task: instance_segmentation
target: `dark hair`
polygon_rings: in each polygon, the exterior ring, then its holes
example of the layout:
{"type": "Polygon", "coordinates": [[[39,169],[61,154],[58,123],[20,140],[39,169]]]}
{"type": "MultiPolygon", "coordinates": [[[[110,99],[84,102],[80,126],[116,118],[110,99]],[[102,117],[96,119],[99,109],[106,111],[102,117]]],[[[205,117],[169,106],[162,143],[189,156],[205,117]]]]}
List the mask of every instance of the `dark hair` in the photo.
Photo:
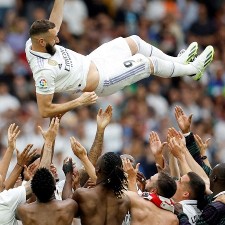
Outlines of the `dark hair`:
{"type": "MultiPolygon", "coordinates": [[[[39,158],[40,158],[41,155],[39,154],[35,154],[37,155],[34,155],[28,163],[27,166],[31,165],[31,164],[39,158]]],[[[20,175],[21,175],[22,180],[24,180],[24,166],[23,168],[20,175]]]]}
{"type": "Polygon", "coordinates": [[[175,193],[177,189],[177,186],[175,181],[171,176],[164,172],[160,172],[158,176],[157,186],[158,190],[158,194],[162,196],[167,198],[171,198],[175,193]]]}
{"type": "Polygon", "coordinates": [[[197,207],[201,210],[203,209],[206,204],[205,199],[205,192],[206,188],[204,180],[197,174],[194,172],[189,172],[187,174],[190,180],[188,183],[188,184],[190,188],[190,199],[193,200],[197,200],[197,207]]]}
{"type": "Polygon", "coordinates": [[[35,194],[39,201],[44,203],[48,202],[53,195],[55,188],[55,182],[53,177],[51,173],[48,169],[44,168],[39,168],[34,175],[32,180],[31,183],[31,187],[34,194],[35,194]]]}
{"type": "Polygon", "coordinates": [[[30,28],[29,35],[30,33],[30,37],[31,37],[35,35],[46,33],[51,29],[55,28],[55,24],[52,22],[48,20],[44,19],[40,20],[38,20],[33,23],[30,28]]]}
{"type": "Polygon", "coordinates": [[[127,178],[122,168],[122,161],[120,157],[116,154],[112,152],[108,152],[103,155],[101,161],[100,166],[102,174],[106,177],[102,183],[104,186],[108,188],[113,190],[116,196],[116,197],[120,198],[123,193],[124,190],[126,190],[127,182],[127,178]]]}

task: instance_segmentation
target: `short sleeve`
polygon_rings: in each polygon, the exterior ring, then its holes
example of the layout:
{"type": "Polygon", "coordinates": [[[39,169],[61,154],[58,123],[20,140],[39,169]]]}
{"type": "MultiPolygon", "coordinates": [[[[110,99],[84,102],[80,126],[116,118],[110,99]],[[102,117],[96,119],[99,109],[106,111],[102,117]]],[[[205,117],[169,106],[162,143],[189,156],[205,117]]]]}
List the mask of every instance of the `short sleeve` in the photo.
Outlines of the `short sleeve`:
{"type": "Polygon", "coordinates": [[[53,94],[55,91],[55,81],[54,72],[51,70],[41,70],[35,75],[35,79],[36,93],[41,94],[53,94]]]}
{"type": "Polygon", "coordinates": [[[3,203],[8,205],[8,206],[13,212],[16,209],[19,204],[27,202],[26,201],[26,191],[24,186],[20,186],[20,187],[7,190],[8,191],[3,191],[0,196],[0,202],[4,202],[3,203]]]}

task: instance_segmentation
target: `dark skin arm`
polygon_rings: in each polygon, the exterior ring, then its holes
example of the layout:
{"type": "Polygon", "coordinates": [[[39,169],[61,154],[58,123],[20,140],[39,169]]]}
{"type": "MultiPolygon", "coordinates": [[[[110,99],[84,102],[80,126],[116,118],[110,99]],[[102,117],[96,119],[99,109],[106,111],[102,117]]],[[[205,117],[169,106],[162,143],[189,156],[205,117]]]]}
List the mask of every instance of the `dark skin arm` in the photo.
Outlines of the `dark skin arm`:
{"type": "MultiPolygon", "coordinates": [[[[90,161],[95,167],[97,160],[102,153],[102,149],[104,136],[104,132],[106,127],[110,122],[112,117],[112,106],[109,105],[104,112],[101,108],[98,112],[96,120],[97,120],[97,129],[94,141],[92,146],[88,155],[88,157],[90,161]]],[[[87,181],[89,177],[84,168],[83,168],[79,170],[80,178],[80,183],[82,187],[87,181]]]]}

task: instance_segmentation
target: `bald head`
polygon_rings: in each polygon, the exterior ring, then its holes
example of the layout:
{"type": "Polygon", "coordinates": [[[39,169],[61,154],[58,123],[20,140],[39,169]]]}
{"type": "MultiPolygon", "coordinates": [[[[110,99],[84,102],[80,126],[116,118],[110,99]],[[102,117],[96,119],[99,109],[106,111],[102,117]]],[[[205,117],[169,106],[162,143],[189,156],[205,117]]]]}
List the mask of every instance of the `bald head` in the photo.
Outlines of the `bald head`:
{"type": "Polygon", "coordinates": [[[213,168],[212,172],[209,177],[210,179],[210,188],[213,193],[216,194],[222,191],[225,191],[225,163],[220,163],[213,168]]]}
{"type": "Polygon", "coordinates": [[[218,164],[213,168],[212,173],[215,177],[216,175],[218,179],[223,180],[224,180],[225,183],[225,163],[221,163],[219,164],[218,164]]]}

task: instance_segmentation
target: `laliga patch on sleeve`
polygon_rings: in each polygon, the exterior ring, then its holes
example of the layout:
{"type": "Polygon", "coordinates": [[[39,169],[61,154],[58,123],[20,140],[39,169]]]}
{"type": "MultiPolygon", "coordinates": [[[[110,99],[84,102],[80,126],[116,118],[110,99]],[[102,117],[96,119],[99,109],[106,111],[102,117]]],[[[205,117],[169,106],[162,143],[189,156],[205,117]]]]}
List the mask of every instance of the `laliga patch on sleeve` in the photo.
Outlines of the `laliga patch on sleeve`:
{"type": "Polygon", "coordinates": [[[48,88],[48,84],[46,79],[45,78],[41,78],[38,82],[38,87],[41,89],[47,89],[48,88]]]}

